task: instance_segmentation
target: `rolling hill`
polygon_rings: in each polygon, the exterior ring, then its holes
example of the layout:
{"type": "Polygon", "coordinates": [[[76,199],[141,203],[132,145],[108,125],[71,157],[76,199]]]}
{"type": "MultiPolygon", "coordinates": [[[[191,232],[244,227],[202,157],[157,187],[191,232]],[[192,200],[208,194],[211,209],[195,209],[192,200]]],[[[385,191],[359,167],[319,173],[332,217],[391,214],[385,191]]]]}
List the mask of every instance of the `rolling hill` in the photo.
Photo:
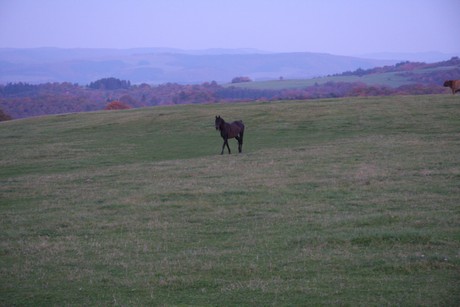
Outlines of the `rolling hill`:
{"type": "Polygon", "coordinates": [[[433,85],[442,86],[444,80],[455,79],[460,78],[460,59],[457,57],[453,57],[449,60],[441,61],[433,63],[415,62],[401,62],[393,65],[368,69],[360,69],[327,76],[305,79],[287,79],[227,84],[229,86],[252,89],[263,90],[300,89],[317,85],[322,85],[328,83],[361,83],[370,86],[385,86],[391,88],[397,88],[402,86],[419,84],[426,85],[433,85]]]}
{"type": "Polygon", "coordinates": [[[423,95],[201,105],[146,108],[115,112],[98,112],[39,117],[0,123],[0,264],[0,306],[30,305],[39,306],[70,305],[100,306],[111,305],[136,306],[159,305],[290,305],[404,305],[455,306],[460,300],[459,220],[460,170],[460,100],[454,95],[423,95]],[[247,126],[243,154],[219,155],[222,141],[212,124],[217,113],[227,120],[242,119],[247,126]]]}
{"type": "Polygon", "coordinates": [[[155,84],[171,82],[182,83],[198,83],[214,81],[226,83],[236,76],[245,75],[257,80],[277,79],[281,76],[291,79],[296,78],[307,78],[337,73],[358,68],[366,69],[371,67],[394,64],[397,60],[379,60],[315,53],[302,52],[296,53],[270,53],[254,50],[221,50],[187,51],[163,48],[125,49],[76,49],[39,48],[35,49],[0,49],[0,83],[17,82],[37,83],[56,82],[69,82],[84,85],[101,78],[112,77],[130,80],[134,84],[144,83],[155,84]]]}
{"type": "MultiPolygon", "coordinates": [[[[131,84],[131,80],[122,80],[114,78],[103,78],[84,86],[68,82],[32,84],[22,82],[0,85],[0,110],[8,116],[16,118],[53,114],[94,111],[105,109],[113,102],[122,108],[135,108],[159,105],[188,104],[264,100],[314,99],[353,96],[375,96],[429,94],[446,94],[450,91],[442,85],[445,80],[460,78],[460,58],[454,57],[449,60],[434,63],[412,62],[400,62],[396,64],[365,69],[361,68],[327,76],[308,79],[290,79],[277,77],[276,80],[219,84],[215,82],[205,82],[201,84],[179,84],[170,82],[158,85],[140,84],[131,84]]],[[[225,66],[244,71],[240,61],[242,56],[251,63],[247,69],[271,65],[275,70],[281,62],[290,62],[293,66],[297,60],[286,54],[267,55],[259,54],[217,55],[211,53],[204,55],[188,54],[174,55],[156,54],[157,58],[173,56],[181,66],[194,67],[194,72],[190,72],[190,77],[197,77],[203,69],[198,58],[206,59],[208,69],[214,65],[216,74],[223,73],[217,66],[225,66]],[[220,63],[226,57],[225,64],[220,63]]],[[[323,54],[304,57],[306,67],[309,58],[317,57],[316,66],[326,70],[328,65],[318,60],[329,58],[323,54]]],[[[44,61],[50,56],[50,52],[44,52],[38,61],[44,61]]],[[[96,69],[89,65],[79,67],[80,71],[96,69]]],[[[250,77],[244,77],[240,80],[251,81],[250,77]]],[[[107,68],[99,68],[104,72],[111,71],[107,68]]],[[[150,75],[149,70],[145,70],[146,78],[150,75]]],[[[83,55],[75,54],[83,57],[88,51],[84,50],[83,55]]],[[[60,56],[69,56],[67,53],[60,56]]],[[[204,72],[203,77],[208,75],[204,72]]]]}

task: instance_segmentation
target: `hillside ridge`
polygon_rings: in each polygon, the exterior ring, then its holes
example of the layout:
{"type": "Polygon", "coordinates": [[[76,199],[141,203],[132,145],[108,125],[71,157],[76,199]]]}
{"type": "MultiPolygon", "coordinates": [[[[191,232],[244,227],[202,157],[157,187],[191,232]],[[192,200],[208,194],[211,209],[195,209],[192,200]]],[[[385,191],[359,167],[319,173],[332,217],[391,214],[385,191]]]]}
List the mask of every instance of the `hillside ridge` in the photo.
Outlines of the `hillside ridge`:
{"type": "Polygon", "coordinates": [[[34,84],[50,82],[67,82],[85,84],[104,77],[113,77],[130,80],[134,84],[146,83],[155,84],[170,82],[181,83],[199,83],[209,81],[228,82],[234,77],[240,75],[247,75],[254,79],[260,80],[275,79],[281,76],[288,78],[307,78],[336,73],[361,67],[365,69],[377,66],[392,64],[398,62],[394,60],[382,60],[309,52],[272,53],[251,49],[215,49],[190,51],[167,48],[103,49],[70,49],[50,48],[18,49],[2,48],[0,52],[0,83],[17,82],[25,82],[34,84]]]}
{"type": "MultiPolygon", "coordinates": [[[[132,84],[130,80],[123,80],[112,77],[95,80],[84,86],[68,82],[56,83],[31,84],[23,82],[0,85],[0,110],[6,115],[1,118],[21,118],[41,115],[135,108],[163,105],[188,104],[266,100],[293,100],[343,97],[350,96],[380,96],[413,94],[448,94],[449,90],[442,86],[445,80],[460,78],[460,58],[454,57],[449,60],[435,63],[405,62],[365,69],[361,68],[323,77],[307,79],[291,79],[279,78],[269,81],[254,81],[248,76],[233,78],[232,83],[220,84],[214,81],[197,84],[181,84],[168,82],[160,85],[132,84]]],[[[257,61],[261,56],[247,55],[257,61]]]]}

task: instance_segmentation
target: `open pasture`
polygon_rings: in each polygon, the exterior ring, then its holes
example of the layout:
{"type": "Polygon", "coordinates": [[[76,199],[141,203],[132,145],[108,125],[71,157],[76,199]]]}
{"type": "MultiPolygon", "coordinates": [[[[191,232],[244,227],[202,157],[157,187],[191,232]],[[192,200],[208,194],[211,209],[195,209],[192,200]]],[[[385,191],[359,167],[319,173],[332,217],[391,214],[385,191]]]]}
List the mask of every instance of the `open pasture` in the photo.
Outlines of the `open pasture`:
{"type": "Polygon", "coordinates": [[[163,305],[404,305],[456,306],[460,297],[460,98],[450,95],[334,99],[269,103],[197,105],[53,116],[0,123],[0,305],[59,306],[71,305],[120,306],[163,305]],[[222,139],[213,126],[216,114],[228,121],[242,119],[246,126],[243,153],[237,154],[236,140],[229,140],[233,155],[220,155],[222,139]]]}
{"type": "Polygon", "coordinates": [[[396,87],[415,83],[407,78],[400,76],[396,73],[384,73],[380,74],[377,74],[361,76],[337,76],[319,77],[307,79],[292,79],[280,80],[258,81],[238,83],[230,83],[225,86],[232,87],[262,90],[271,90],[294,89],[301,89],[316,85],[321,85],[330,82],[344,82],[349,83],[360,82],[370,86],[380,86],[382,85],[390,87],[396,87]]]}
{"type": "MultiPolygon", "coordinates": [[[[413,80],[411,74],[405,74],[400,71],[398,72],[384,72],[372,74],[368,74],[361,76],[354,75],[342,76],[336,76],[318,77],[307,79],[288,79],[278,80],[258,81],[226,84],[227,87],[233,87],[260,90],[272,90],[295,89],[302,89],[316,85],[322,85],[329,82],[343,83],[355,83],[357,82],[365,84],[368,86],[383,86],[391,88],[395,88],[406,85],[412,85],[417,84],[417,81],[413,80]]],[[[457,65],[418,69],[413,70],[410,72],[419,75],[440,72],[454,69],[458,69],[458,63],[457,65]]],[[[446,95],[448,92],[446,89],[446,95]]]]}

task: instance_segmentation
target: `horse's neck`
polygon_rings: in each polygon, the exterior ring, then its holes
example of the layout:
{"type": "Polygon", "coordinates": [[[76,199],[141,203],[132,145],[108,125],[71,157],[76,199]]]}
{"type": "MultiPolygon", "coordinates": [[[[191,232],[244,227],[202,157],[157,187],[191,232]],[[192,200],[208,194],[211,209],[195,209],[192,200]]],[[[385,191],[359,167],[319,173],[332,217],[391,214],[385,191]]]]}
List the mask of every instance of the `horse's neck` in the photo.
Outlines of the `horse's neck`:
{"type": "Polygon", "coordinates": [[[220,130],[224,130],[224,129],[227,124],[223,119],[220,124],[220,130]]]}

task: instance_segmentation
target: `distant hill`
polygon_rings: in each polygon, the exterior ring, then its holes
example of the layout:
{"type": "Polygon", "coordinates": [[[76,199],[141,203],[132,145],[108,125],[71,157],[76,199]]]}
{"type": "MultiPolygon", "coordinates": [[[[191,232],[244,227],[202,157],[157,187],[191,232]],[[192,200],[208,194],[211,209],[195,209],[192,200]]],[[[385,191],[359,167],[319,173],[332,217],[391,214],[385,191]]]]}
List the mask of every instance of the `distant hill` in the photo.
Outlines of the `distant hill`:
{"type": "Polygon", "coordinates": [[[357,55],[359,57],[376,59],[385,60],[391,60],[398,59],[402,61],[420,62],[433,63],[442,61],[446,59],[451,58],[456,56],[460,56],[460,52],[454,53],[447,53],[437,52],[432,51],[432,52],[405,53],[388,52],[372,53],[357,55]]]}
{"type": "Polygon", "coordinates": [[[317,53],[300,52],[296,53],[271,53],[250,49],[215,49],[190,51],[166,48],[110,49],[68,49],[52,48],[18,49],[5,48],[0,50],[0,84],[5,84],[11,82],[24,82],[34,84],[50,82],[67,82],[85,85],[102,78],[111,77],[129,80],[134,84],[146,83],[151,84],[158,84],[171,82],[180,83],[199,83],[207,81],[215,81],[221,83],[225,83],[237,76],[247,76],[254,80],[272,80],[282,77],[288,79],[310,78],[318,76],[323,76],[360,68],[366,69],[378,66],[395,64],[398,60],[384,60],[363,58],[317,53]]]}
{"type": "Polygon", "coordinates": [[[449,60],[434,63],[414,62],[401,62],[394,65],[390,65],[365,69],[360,68],[356,70],[320,77],[305,79],[290,79],[263,81],[259,81],[233,84],[227,84],[226,87],[234,87],[258,90],[302,89],[316,85],[323,85],[329,83],[361,83],[367,86],[381,86],[388,87],[393,89],[404,86],[418,85],[433,86],[442,86],[444,80],[455,79],[460,79],[460,61],[459,57],[453,57],[449,60]]]}
{"type": "MultiPolygon", "coordinates": [[[[167,82],[159,85],[147,84],[134,84],[130,80],[123,80],[112,77],[99,79],[84,85],[67,82],[49,82],[38,84],[23,82],[0,84],[0,109],[5,115],[16,119],[33,116],[92,111],[119,108],[137,108],[150,106],[180,104],[194,104],[262,100],[266,101],[281,100],[297,100],[354,96],[422,95],[427,94],[451,94],[450,90],[442,86],[445,80],[460,78],[460,57],[454,57],[449,60],[435,63],[405,62],[365,69],[361,68],[323,77],[304,79],[291,79],[279,78],[269,81],[252,81],[247,75],[232,79],[232,83],[220,84],[211,81],[198,84],[182,84],[167,82]]],[[[182,66],[191,68],[196,63],[196,71],[201,70],[195,57],[204,57],[211,68],[210,59],[214,58],[216,66],[239,67],[243,69],[238,62],[231,63],[232,55],[199,55],[175,54],[172,58],[182,66]],[[223,64],[219,62],[223,57],[229,61],[223,64]],[[192,57],[195,61],[191,62],[192,57]]],[[[252,57],[253,66],[259,60],[262,66],[264,55],[247,54],[239,57],[252,57]]],[[[278,62],[288,62],[287,55],[279,55],[278,62]]],[[[92,69],[91,65],[78,67],[82,71],[92,69]]]]}

